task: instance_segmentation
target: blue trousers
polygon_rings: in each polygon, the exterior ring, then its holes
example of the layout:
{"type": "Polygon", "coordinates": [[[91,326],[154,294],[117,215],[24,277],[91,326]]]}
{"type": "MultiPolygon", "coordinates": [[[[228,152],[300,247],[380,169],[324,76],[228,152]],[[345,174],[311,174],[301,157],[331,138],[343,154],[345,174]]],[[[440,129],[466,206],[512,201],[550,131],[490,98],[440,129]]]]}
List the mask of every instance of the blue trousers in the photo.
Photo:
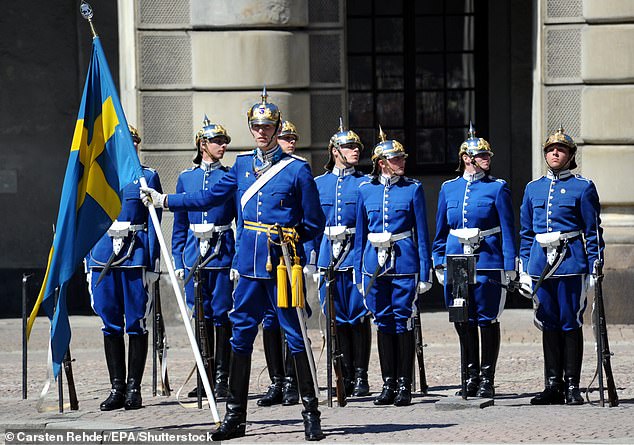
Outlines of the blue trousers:
{"type": "Polygon", "coordinates": [[[258,331],[258,326],[263,320],[266,309],[275,308],[277,319],[285,334],[292,355],[305,351],[304,341],[301,333],[300,322],[295,308],[282,309],[277,307],[277,287],[274,279],[258,279],[241,276],[234,292],[234,307],[229,317],[233,325],[231,343],[233,351],[238,354],[247,355],[252,354],[254,341],[258,331]]]}
{"type": "MultiPolygon", "coordinates": [[[[469,313],[469,323],[481,326],[486,326],[497,321],[503,312],[506,300],[506,290],[498,284],[504,281],[504,271],[500,270],[477,270],[477,284],[468,286],[470,290],[468,303],[469,313]]],[[[446,284],[444,290],[444,294],[446,306],[453,305],[452,285],[446,284]]],[[[445,284],[447,282],[446,270],[445,272],[445,284]]]]}
{"type": "MultiPolygon", "coordinates": [[[[353,282],[353,269],[342,271],[338,271],[334,273],[334,280],[331,284],[336,316],[336,325],[347,324],[354,325],[359,324],[363,321],[363,317],[368,314],[368,310],[365,306],[362,296],[353,282]]],[[[327,289],[326,283],[322,284],[325,275],[321,275],[319,285],[321,286],[319,294],[322,310],[325,314],[326,295],[327,289]]]]}
{"type": "MultiPolygon", "coordinates": [[[[406,332],[413,329],[413,319],[417,297],[416,290],[416,279],[415,275],[407,275],[403,276],[378,277],[369,291],[365,298],[365,303],[367,307],[372,313],[374,318],[374,322],[377,326],[379,331],[388,334],[398,334],[406,332]]],[[[370,277],[364,275],[364,285],[368,285],[370,277]]]]}
{"type": "Polygon", "coordinates": [[[96,314],[100,316],[104,325],[102,329],[104,335],[123,336],[124,331],[130,335],[141,335],[146,333],[146,319],[150,313],[152,302],[144,285],[144,268],[111,268],[98,285],[96,285],[101,269],[91,269],[91,305],[96,314]]]}
{"type": "MultiPolygon", "coordinates": [[[[215,326],[219,326],[227,323],[229,319],[228,314],[233,305],[233,300],[232,296],[233,284],[229,277],[229,269],[201,269],[200,276],[202,291],[204,317],[213,320],[215,326]]],[[[190,308],[194,307],[195,301],[194,279],[192,278],[185,287],[186,299],[187,303],[190,308]]]]}
{"type": "Polygon", "coordinates": [[[539,302],[539,306],[535,312],[535,318],[538,324],[545,330],[555,330],[568,331],[576,329],[582,326],[583,322],[583,315],[587,305],[585,279],[583,275],[574,275],[570,276],[558,277],[545,279],[537,291],[537,297],[539,302]]]}

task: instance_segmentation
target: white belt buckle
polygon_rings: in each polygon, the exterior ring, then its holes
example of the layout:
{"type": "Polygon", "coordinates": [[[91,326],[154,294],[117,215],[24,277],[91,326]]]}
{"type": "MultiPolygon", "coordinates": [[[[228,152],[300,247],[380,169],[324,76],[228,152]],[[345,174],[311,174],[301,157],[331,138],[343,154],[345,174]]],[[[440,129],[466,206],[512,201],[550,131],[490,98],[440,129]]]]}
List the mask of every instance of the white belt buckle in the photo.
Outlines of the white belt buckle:
{"type": "Polygon", "coordinates": [[[391,245],[391,241],[392,235],[390,232],[382,232],[378,233],[368,233],[368,240],[377,250],[377,258],[379,266],[382,267],[384,266],[387,260],[388,256],[388,250],[391,245]]]}
{"type": "Polygon", "coordinates": [[[461,229],[450,229],[450,234],[456,237],[463,246],[463,253],[467,255],[473,254],[475,250],[479,247],[480,237],[480,228],[463,228],[461,229]]]}
{"type": "Polygon", "coordinates": [[[338,258],[341,252],[343,243],[346,237],[346,226],[329,226],[325,228],[324,233],[327,239],[331,241],[333,257],[338,258]]]}
{"type": "Polygon", "coordinates": [[[125,237],[128,235],[129,231],[131,225],[129,221],[119,221],[115,220],[112,224],[108,230],[108,234],[112,239],[113,251],[115,255],[119,254],[123,246],[125,237]]]}

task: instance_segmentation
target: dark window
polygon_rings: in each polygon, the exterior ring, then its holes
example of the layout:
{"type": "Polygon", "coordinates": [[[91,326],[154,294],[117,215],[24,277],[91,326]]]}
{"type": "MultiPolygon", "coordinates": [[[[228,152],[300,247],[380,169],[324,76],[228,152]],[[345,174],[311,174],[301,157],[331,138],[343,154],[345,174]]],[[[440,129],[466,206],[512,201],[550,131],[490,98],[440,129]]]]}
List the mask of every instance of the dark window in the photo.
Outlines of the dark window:
{"type": "MultiPolygon", "coordinates": [[[[373,147],[378,139],[377,131],[379,123],[390,138],[403,142],[409,154],[408,172],[413,175],[448,172],[456,168],[458,147],[466,136],[469,120],[473,120],[479,134],[487,134],[487,42],[486,3],[473,0],[409,0],[375,1],[347,0],[347,28],[349,119],[350,127],[360,135],[367,148],[373,147]]],[[[368,163],[372,152],[369,148],[363,155],[364,163],[368,163]]]]}

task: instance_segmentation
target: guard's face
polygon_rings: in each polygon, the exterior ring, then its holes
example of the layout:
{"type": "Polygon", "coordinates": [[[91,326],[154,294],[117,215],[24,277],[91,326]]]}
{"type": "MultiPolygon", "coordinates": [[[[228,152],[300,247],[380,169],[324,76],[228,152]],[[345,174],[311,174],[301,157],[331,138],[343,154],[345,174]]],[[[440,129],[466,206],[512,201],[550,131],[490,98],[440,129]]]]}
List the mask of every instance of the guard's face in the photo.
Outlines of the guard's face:
{"type": "Polygon", "coordinates": [[[292,154],[295,152],[296,148],[297,138],[292,135],[278,136],[278,142],[281,148],[285,153],[292,154]]]}
{"type": "Polygon", "coordinates": [[[382,173],[389,175],[403,176],[405,171],[406,157],[404,156],[399,156],[383,160],[379,160],[384,164],[380,167],[382,168],[382,173]]]}
{"type": "Polygon", "coordinates": [[[266,149],[271,148],[276,145],[277,141],[275,137],[276,126],[271,124],[253,124],[250,129],[253,137],[258,148],[262,149],[266,149]]]}
{"type": "Polygon", "coordinates": [[[337,150],[333,148],[333,153],[335,161],[339,161],[344,164],[341,154],[345,157],[345,162],[349,165],[354,166],[358,164],[360,156],[360,149],[358,145],[351,143],[340,145],[341,155],[337,150]]]}
{"type": "Polygon", "coordinates": [[[208,162],[214,162],[223,158],[228,143],[226,138],[221,136],[210,139],[202,139],[200,142],[202,155],[204,160],[208,162]]]}
{"type": "Polygon", "coordinates": [[[564,168],[568,163],[570,159],[570,152],[569,148],[563,145],[559,144],[554,144],[549,146],[545,154],[545,158],[547,163],[550,168],[554,170],[558,170],[564,168]]]}

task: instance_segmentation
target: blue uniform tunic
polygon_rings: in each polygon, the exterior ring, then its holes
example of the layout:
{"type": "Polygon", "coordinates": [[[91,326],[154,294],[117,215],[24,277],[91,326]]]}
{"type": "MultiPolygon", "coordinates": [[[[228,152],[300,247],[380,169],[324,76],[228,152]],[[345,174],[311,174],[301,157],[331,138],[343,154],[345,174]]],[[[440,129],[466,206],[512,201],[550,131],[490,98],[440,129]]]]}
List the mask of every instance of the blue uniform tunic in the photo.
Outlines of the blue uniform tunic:
{"type": "MultiPolygon", "coordinates": [[[[507,291],[498,284],[504,281],[504,270],[510,271],[515,269],[516,256],[514,218],[510,191],[505,181],[497,179],[480,172],[472,175],[466,173],[462,176],[446,182],[442,185],[439,195],[436,219],[436,234],[433,244],[433,260],[435,266],[446,265],[446,254],[463,254],[463,247],[455,236],[450,234],[450,229],[477,228],[484,231],[500,227],[499,232],[484,237],[480,242],[479,247],[475,252],[477,256],[477,281],[469,300],[469,319],[483,326],[495,321],[500,317],[504,308],[507,291]]],[[[447,306],[452,304],[452,285],[445,284],[445,299],[447,306]]]]}
{"type": "Polygon", "coordinates": [[[368,240],[368,233],[389,232],[400,237],[410,231],[410,235],[394,242],[390,256],[380,271],[376,281],[365,297],[366,306],[373,313],[378,329],[385,333],[400,334],[413,328],[413,318],[416,301],[417,281],[429,282],[431,263],[424,191],[421,182],[405,177],[394,177],[390,179],[380,176],[379,178],[366,180],[359,185],[359,194],[357,206],[356,235],[354,249],[355,273],[355,281],[367,286],[378,265],[377,250],[368,240]]]}
{"type": "MultiPolygon", "coordinates": [[[[235,164],[210,190],[201,190],[196,193],[168,195],[168,206],[173,211],[200,210],[221,204],[234,196],[238,203],[237,250],[234,262],[241,276],[234,292],[234,309],[229,315],[233,324],[232,349],[238,354],[251,354],[257,331],[265,310],[270,305],[276,305],[276,272],[274,267],[272,273],[266,270],[267,256],[269,251],[266,230],[253,230],[244,226],[255,227],[276,224],[296,230],[300,238],[296,251],[305,265],[305,257],[302,242],[311,240],[323,232],[325,219],[319,202],[317,189],[308,164],[301,158],[286,154],[278,146],[267,153],[273,169],[278,162],[290,162],[267,182],[242,205],[241,198],[256,181],[256,169],[261,156],[258,150],[237,156],[235,164]]],[[[295,354],[305,350],[298,319],[295,308],[285,309],[277,308],[279,321],[285,331],[291,352],[295,354]]],[[[270,245],[272,265],[278,265],[281,251],[276,245],[270,245]]]]}
{"type": "MultiPolygon", "coordinates": [[[[356,230],[356,216],[359,185],[368,178],[353,168],[341,169],[334,167],[332,171],[319,176],[315,179],[319,192],[320,202],[326,217],[326,227],[344,226],[348,229],[356,230]]],[[[332,292],[336,315],[336,324],[357,324],[363,321],[363,317],[367,315],[368,311],[363,302],[363,297],[354,284],[354,245],[355,233],[350,233],[341,247],[342,252],[339,257],[332,260],[337,262],[334,277],[332,292]]],[[[332,249],[332,243],[325,235],[315,240],[315,251],[317,255],[317,265],[320,271],[322,281],[325,272],[331,261],[332,249]]],[[[325,311],[326,287],[320,283],[320,299],[323,311],[325,311]]]]}
{"type": "MultiPolygon", "coordinates": [[[[107,233],[97,242],[86,259],[89,276],[92,309],[102,318],[104,335],[123,335],[124,331],[131,335],[140,335],[146,333],[146,319],[151,308],[151,301],[145,285],[144,275],[146,270],[158,272],[155,268],[160,252],[156,230],[151,221],[148,210],[143,204],[140,198],[140,181],[136,180],[124,188],[121,211],[116,221],[129,222],[133,225],[145,228],[127,236],[121,249],[111,267],[100,283],[96,285],[99,275],[113,252],[113,240],[107,233]]],[[[144,167],[143,172],[149,187],[162,191],[161,184],[156,170],[144,167]]],[[[158,210],[159,220],[162,213],[158,210]]]]}
{"type": "MultiPolygon", "coordinates": [[[[214,255],[204,266],[200,272],[204,317],[213,319],[214,325],[219,326],[229,321],[228,314],[233,305],[232,293],[233,286],[229,276],[229,271],[235,252],[235,243],[233,230],[229,229],[216,234],[211,238],[209,248],[202,262],[214,255]],[[220,243],[218,253],[214,253],[218,242],[220,243]]],[[[175,212],[172,239],[172,252],[175,269],[185,269],[187,275],[200,255],[200,241],[190,228],[190,224],[213,224],[217,226],[229,226],[236,217],[236,208],[234,199],[228,199],[223,204],[199,211],[175,212]]],[[[229,169],[218,162],[211,164],[203,162],[198,166],[185,170],[179,175],[176,187],[176,193],[186,193],[209,189],[220,180],[229,169]]],[[[185,286],[186,298],[189,306],[193,308],[195,300],[194,281],[192,278],[185,286]]]]}
{"type": "Polygon", "coordinates": [[[566,233],[580,231],[580,235],[568,239],[567,251],[561,263],[551,277],[545,280],[536,293],[540,305],[535,312],[536,321],[546,330],[573,330],[581,326],[586,303],[585,275],[592,272],[595,261],[603,258],[604,243],[600,223],[600,203],[595,185],[588,179],[565,170],[556,175],[549,171],[547,175],[529,183],[526,187],[521,208],[520,253],[523,271],[529,274],[536,280],[541,274],[546,264],[546,250],[535,239],[536,234],[557,232],[566,233]]]}

